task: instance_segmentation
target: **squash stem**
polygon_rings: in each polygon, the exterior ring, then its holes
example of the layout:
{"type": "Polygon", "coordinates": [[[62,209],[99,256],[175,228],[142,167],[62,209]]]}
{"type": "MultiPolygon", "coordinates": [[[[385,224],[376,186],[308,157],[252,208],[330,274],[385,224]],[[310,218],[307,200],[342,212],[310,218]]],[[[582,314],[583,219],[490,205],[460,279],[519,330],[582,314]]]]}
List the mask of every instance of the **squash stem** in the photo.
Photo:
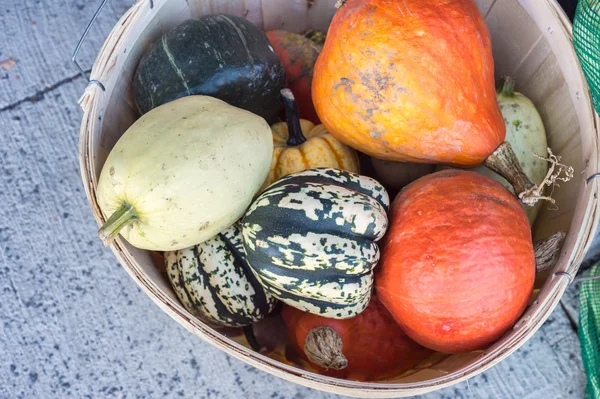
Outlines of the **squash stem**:
{"type": "Polygon", "coordinates": [[[284,104],[286,115],[286,121],[288,129],[288,135],[287,146],[291,147],[300,145],[306,141],[301,128],[299,116],[299,110],[293,94],[291,90],[287,88],[280,91],[284,104]]]}
{"type": "Polygon", "coordinates": [[[342,354],[343,342],[340,336],[331,327],[316,327],[309,332],[305,340],[304,347],[304,351],[309,361],[326,369],[333,369],[340,370],[346,368],[348,364],[346,357],[342,354]]]}
{"type": "Polygon", "coordinates": [[[554,267],[558,258],[561,242],[567,235],[563,232],[558,232],[545,240],[534,243],[534,251],[536,263],[536,271],[538,274],[554,267]]]}
{"type": "Polygon", "coordinates": [[[259,352],[261,351],[261,347],[254,333],[253,326],[249,325],[242,328],[244,335],[250,346],[255,352],[259,352]]]}
{"type": "MultiPolygon", "coordinates": [[[[523,170],[509,142],[505,140],[484,162],[485,166],[504,177],[513,187],[517,197],[521,199],[521,194],[530,190],[536,186],[528,177],[523,170]]],[[[527,204],[531,206],[534,204],[527,204]]]]}
{"type": "Polygon", "coordinates": [[[98,231],[98,236],[102,239],[105,246],[110,245],[118,235],[122,229],[139,219],[137,212],[133,206],[125,201],[124,200],[120,207],[115,211],[98,231]]]}
{"type": "Polygon", "coordinates": [[[342,7],[346,2],[348,0],[338,0],[335,4],[335,8],[338,9],[342,7]]]}
{"type": "Polygon", "coordinates": [[[514,95],[514,91],[515,79],[509,76],[505,76],[504,82],[501,88],[500,93],[502,96],[509,97],[513,97],[514,95]]]}

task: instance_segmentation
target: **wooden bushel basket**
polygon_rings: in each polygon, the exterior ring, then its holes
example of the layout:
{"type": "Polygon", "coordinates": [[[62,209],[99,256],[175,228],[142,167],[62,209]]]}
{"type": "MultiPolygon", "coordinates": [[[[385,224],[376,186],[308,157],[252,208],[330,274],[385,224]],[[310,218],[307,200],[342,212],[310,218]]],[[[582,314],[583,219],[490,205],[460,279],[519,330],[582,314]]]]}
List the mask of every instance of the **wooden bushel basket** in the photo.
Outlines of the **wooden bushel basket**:
{"type": "MultiPolygon", "coordinates": [[[[227,331],[212,328],[188,313],[174,294],[159,259],[153,253],[134,248],[119,237],[112,246],[112,250],[128,273],[157,305],[188,330],[235,357],[264,371],[296,383],[326,391],[360,397],[400,397],[426,393],[467,379],[489,368],[506,357],[527,341],[543,323],[558,303],[566,287],[574,276],[593,238],[599,216],[598,209],[599,179],[585,180],[599,171],[598,122],[582,72],[571,43],[571,25],[555,0],[476,0],[491,31],[497,80],[508,74],[516,78],[518,90],[532,99],[542,116],[552,151],[575,169],[575,178],[554,191],[558,211],[543,207],[533,229],[534,240],[543,239],[559,231],[568,232],[558,262],[553,270],[537,277],[536,288],[541,289],[536,299],[511,331],[486,350],[462,355],[440,356],[410,372],[384,381],[364,383],[326,377],[283,363],[258,353],[228,337],[227,331]]],[[[110,149],[137,117],[133,103],[131,81],[138,61],[149,43],[184,20],[208,13],[228,13],[243,16],[264,29],[283,29],[300,32],[310,29],[326,30],[335,11],[334,0],[154,0],[152,8],[149,1],[143,0],[134,5],[120,20],[107,38],[93,67],[91,78],[102,83],[105,90],[99,85],[89,85],[80,101],[84,112],[80,135],[80,163],[83,182],[92,210],[99,225],[105,222],[95,197],[98,176],[110,149]]]]}

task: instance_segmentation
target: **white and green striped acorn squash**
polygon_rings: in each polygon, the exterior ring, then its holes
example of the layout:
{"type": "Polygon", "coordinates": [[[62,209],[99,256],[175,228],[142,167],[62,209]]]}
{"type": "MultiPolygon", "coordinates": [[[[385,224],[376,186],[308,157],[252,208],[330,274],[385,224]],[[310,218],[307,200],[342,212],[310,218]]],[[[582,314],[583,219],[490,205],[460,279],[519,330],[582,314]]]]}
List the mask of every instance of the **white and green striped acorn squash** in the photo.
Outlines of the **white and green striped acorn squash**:
{"type": "Polygon", "coordinates": [[[247,264],[239,228],[236,224],[214,237],[198,245],[181,250],[165,252],[165,260],[168,277],[175,292],[186,309],[200,319],[218,326],[243,327],[251,324],[267,316],[273,309],[277,302],[275,298],[266,292],[247,264]]]}
{"type": "Polygon", "coordinates": [[[353,317],[363,311],[369,302],[374,278],[373,272],[380,255],[376,242],[383,237],[387,228],[387,211],[389,207],[389,197],[383,186],[373,179],[350,172],[331,168],[315,168],[288,175],[269,186],[253,203],[242,220],[242,234],[248,262],[263,284],[272,295],[289,305],[305,311],[326,317],[340,319],[353,317]]]}

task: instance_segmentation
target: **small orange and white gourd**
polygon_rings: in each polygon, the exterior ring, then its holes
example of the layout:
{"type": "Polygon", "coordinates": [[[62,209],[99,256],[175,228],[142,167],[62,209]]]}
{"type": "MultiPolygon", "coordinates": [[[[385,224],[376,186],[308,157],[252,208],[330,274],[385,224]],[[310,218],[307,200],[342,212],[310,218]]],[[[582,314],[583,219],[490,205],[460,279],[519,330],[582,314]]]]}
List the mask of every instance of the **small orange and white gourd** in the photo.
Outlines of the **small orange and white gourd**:
{"type": "Polygon", "coordinates": [[[275,123],[272,127],[274,149],[272,162],[269,174],[263,186],[265,188],[280,178],[293,173],[312,168],[321,167],[335,168],[357,173],[359,172],[359,161],[357,153],[354,149],[343,144],[331,135],[322,124],[316,125],[307,120],[299,118],[298,106],[290,89],[282,89],[281,94],[285,107],[286,117],[286,122],[275,123]]]}

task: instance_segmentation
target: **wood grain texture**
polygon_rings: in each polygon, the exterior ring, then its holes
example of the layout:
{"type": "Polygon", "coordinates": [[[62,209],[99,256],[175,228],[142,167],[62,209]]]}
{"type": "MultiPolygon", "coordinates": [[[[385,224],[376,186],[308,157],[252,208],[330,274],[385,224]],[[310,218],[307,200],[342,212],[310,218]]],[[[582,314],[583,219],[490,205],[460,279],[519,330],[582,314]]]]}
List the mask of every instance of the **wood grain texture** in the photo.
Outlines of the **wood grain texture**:
{"type": "Polygon", "coordinates": [[[475,0],[475,2],[483,15],[486,16],[489,12],[491,8],[496,1],[497,0],[475,0]]]}
{"type": "Polygon", "coordinates": [[[522,64],[524,59],[528,59],[529,52],[542,35],[540,31],[528,15],[524,13],[521,6],[517,0],[501,0],[493,3],[493,7],[488,10],[486,20],[492,38],[495,73],[497,77],[514,75],[517,67],[522,64]]]}
{"type": "Polygon", "coordinates": [[[300,17],[300,15],[305,15],[308,10],[308,4],[306,0],[287,0],[283,2],[279,0],[262,0],[263,28],[267,30],[278,29],[286,30],[299,33],[305,31],[308,26],[306,18],[300,17]],[[298,18],[289,18],[289,15],[294,15],[298,14],[298,18]]]}
{"type": "MultiPolygon", "coordinates": [[[[581,142],[577,118],[571,107],[565,107],[564,99],[569,97],[569,89],[565,82],[560,78],[555,55],[547,55],[529,79],[525,80],[517,87],[518,91],[523,91],[534,103],[544,121],[548,143],[555,154],[563,155],[562,162],[574,167],[576,176],[581,175],[585,168],[585,161],[578,150],[581,146],[581,142]],[[544,86],[534,84],[537,79],[552,83],[544,86]]],[[[578,178],[570,182],[560,183],[560,187],[555,190],[552,195],[556,202],[556,207],[546,204],[541,210],[538,218],[547,223],[536,223],[534,230],[535,238],[542,238],[559,231],[568,231],[574,211],[572,204],[577,200],[581,183],[578,178]]]]}

